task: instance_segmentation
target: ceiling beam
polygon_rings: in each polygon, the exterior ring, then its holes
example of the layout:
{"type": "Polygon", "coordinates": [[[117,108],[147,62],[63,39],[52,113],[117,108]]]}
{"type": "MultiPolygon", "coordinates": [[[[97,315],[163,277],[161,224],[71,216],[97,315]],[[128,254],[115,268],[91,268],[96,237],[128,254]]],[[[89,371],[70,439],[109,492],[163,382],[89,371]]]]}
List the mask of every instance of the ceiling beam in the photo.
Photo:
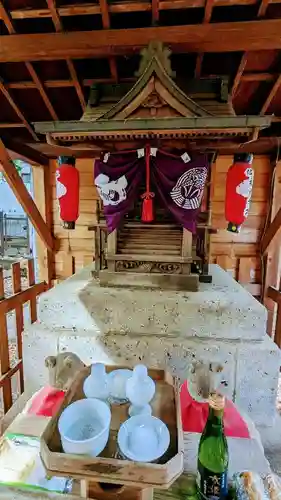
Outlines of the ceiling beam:
{"type": "Polygon", "coordinates": [[[279,90],[281,86],[281,75],[279,75],[274,84],[265,102],[262,107],[260,114],[265,114],[267,111],[272,101],[276,95],[279,90]]]}
{"type": "Polygon", "coordinates": [[[54,59],[95,57],[119,55],[139,52],[141,48],[146,46],[152,41],[157,40],[171,46],[172,50],[179,52],[225,52],[255,50],[281,49],[281,19],[243,22],[216,23],[167,27],[158,27],[80,32],[32,34],[2,36],[0,47],[0,62],[14,62],[38,60],[50,60],[54,59]]]}
{"type": "Polygon", "coordinates": [[[83,91],[83,89],[79,81],[78,77],[73,61],[69,59],[66,60],[66,61],[70,75],[72,79],[73,84],[76,90],[77,95],[81,105],[82,111],[84,111],[86,107],[86,103],[83,91]]]}
{"type": "MultiPolygon", "coordinates": [[[[203,22],[204,24],[208,24],[210,22],[214,5],[214,0],[206,0],[206,2],[204,8],[204,15],[203,22]]],[[[195,69],[195,76],[196,78],[200,78],[201,74],[203,61],[204,55],[203,53],[198,53],[197,55],[195,69]]]]}
{"type": "Polygon", "coordinates": [[[25,64],[31,76],[31,77],[43,100],[53,120],[58,120],[58,116],[46,92],[44,86],[38,76],[33,66],[30,62],[26,62],[25,64]]]}
{"type": "MultiPolygon", "coordinates": [[[[241,81],[265,81],[270,82],[275,81],[278,75],[270,73],[266,73],[245,72],[241,77],[241,81]]],[[[41,79],[42,85],[46,88],[61,88],[74,87],[75,85],[72,79],[67,79],[63,80],[48,80],[42,81],[41,79]]],[[[5,87],[8,89],[30,89],[37,88],[34,82],[30,80],[31,81],[5,82],[5,87]]],[[[101,83],[108,84],[115,83],[115,77],[110,78],[101,78],[85,79],[81,80],[81,85],[84,87],[89,87],[95,84],[101,83]]],[[[132,83],[136,81],[135,76],[130,78],[120,79],[120,83],[132,83]]]]}
{"type": "MultiPolygon", "coordinates": [[[[56,8],[59,15],[65,17],[81,15],[100,15],[101,13],[100,6],[96,3],[81,4],[61,6],[56,8]]],[[[136,12],[148,12],[152,11],[152,5],[150,2],[134,1],[130,1],[126,2],[115,2],[108,5],[109,13],[136,12]]],[[[204,8],[206,0],[159,0],[159,10],[175,10],[191,8],[204,8]]],[[[10,11],[11,19],[45,18],[52,17],[50,9],[29,9],[19,9],[10,11]]],[[[214,7],[229,6],[236,6],[240,5],[244,6],[251,5],[256,5],[258,0],[214,0],[214,7]]],[[[271,3],[281,3],[281,0],[271,0],[271,3]]]]}
{"type": "MultiPolygon", "coordinates": [[[[24,157],[26,160],[39,165],[45,166],[49,166],[49,158],[41,152],[26,144],[16,140],[10,138],[2,139],[6,148],[11,151],[17,154],[21,157],[24,157]]],[[[39,142],[35,144],[40,144],[39,142]]]]}
{"type": "Polygon", "coordinates": [[[17,115],[22,122],[33,138],[33,139],[37,141],[39,139],[38,138],[32,127],[28,122],[13,99],[9,92],[6,88],[4,84],[0,81],[0,90],[11,106],[14,110],[17,115]]]}
{"type": "Polygon", "coordinates": [[[54,247],[54,240],[36,205],[35,204],[15,166],[12,161],[1,139],[0,140],[0,167],[4,175],[6,180],[23,209],[33,225],[38,234],[44,243],[48,250],[52,251],[54,247]]]}

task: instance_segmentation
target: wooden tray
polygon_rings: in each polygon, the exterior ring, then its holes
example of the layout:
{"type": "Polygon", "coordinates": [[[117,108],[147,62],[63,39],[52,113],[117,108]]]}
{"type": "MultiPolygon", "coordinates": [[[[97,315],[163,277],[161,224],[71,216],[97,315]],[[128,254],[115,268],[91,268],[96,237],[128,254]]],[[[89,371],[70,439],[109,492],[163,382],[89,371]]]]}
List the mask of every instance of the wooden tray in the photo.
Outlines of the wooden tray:
{"type": "MultiPolygon", "coordinates": [[[[100,456],[94,458],[86,456],[67,454],[63,453],[57,423],[63,409],[73,402],[84,398],[83,387],[83,382],[90,372],[90,366],[80,372],[66,395],[63,403],[57,415],[51,419],[44,432],[41,439],[41,457],[47,471],[51,475],[59,475],[81,479],[87,479],[92,481],[122,484],[142,488],[146,486],[168,488],[183,471],[183,437],[180,408],[179,389],[176,380],[169,374],[161,370],[148,370],[149,375],[156,381],[156,390],[155,395],[151,403],[153,415],[161,419],[169,428],[171,440],[170,445],[166,453],[157,464],[134,462],[117,458],[117,434],[121,424],[128,418],[128,404],[122,405],[111,405],[112,415],[109,440],[107,446],[100,456]]],[[[108,372],[121,367],[109,366],[105,368],[108,372]]]]}

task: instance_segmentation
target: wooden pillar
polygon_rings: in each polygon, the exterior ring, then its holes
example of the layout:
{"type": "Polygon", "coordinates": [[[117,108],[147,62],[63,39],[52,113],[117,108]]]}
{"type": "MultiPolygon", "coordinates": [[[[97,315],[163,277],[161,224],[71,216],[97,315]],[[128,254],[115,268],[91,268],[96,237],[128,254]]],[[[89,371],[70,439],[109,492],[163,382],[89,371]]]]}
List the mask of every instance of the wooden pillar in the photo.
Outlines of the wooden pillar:
{"type": "MultiPolygon", "coordinates": [[[[265,276],[264,283],[264,287],[263,302],[268,311],[267,333],[271,336],[273,335],[274,318],[276,313],[276,303],[272,301],[272,299],[268,297],[268,287],[271,286],[279,290],[280,284],[281,262],[281,230],[275,235],[274,239],[268,249],[267,255],[262,257],[262,265],[265,276]]],[[[276,165],[274,173],[273,184],[273,191],[271,212],[270,219],[271,223],[273,221],[277,213],[281,207],[281,160],[276,165]]],[[[269,211],[270,207],[268,207],[269,211]]]]}
{"type": "MultiPolygon", "coordinates": [[[[52,211],[52,196],[51,173],[51,160],[49,166],[33,166],[33,173],[34,197],[41,214],[47,225],[50,231],[52,231],[53,222],[52,211]]],[[[51,287],[52,285],[52,280],[55,279],[54,268],[54,253],[47,249],[40,239],[41,238],[36,237],[37,260],[39,265],[39,269],[40,279],[44,281],[51,287]]]]}

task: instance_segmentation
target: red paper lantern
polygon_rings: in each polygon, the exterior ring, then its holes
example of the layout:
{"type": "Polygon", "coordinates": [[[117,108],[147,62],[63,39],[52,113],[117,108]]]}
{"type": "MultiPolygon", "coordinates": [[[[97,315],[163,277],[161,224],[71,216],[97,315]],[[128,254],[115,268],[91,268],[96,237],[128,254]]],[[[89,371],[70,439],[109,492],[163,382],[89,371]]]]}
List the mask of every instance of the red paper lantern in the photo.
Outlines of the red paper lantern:
{"type": "Polygon", "coordinates": [[[60,209],[60,216],[63,222],[63,227],[66,229],[75,229],[75,223],[79,216],[79,173],[75,166],[75,158],[73,157],[60,156],[58,159],[58,164],[59,166],[56,171],[56,183],[57,197],[59,201],[60,209]]]}
{"type": "Polygon", "coordinates": [[[225,217],[228,222],[227,230],[231,232],[238,233],[249,212],[250,202],[252,191],[254,175],[253,169],[251,166],[253,158],[253,154],[247,154],[235,154],[233,164],[229,169],[227,174],[226,187],[225,210],[225,217]]]}

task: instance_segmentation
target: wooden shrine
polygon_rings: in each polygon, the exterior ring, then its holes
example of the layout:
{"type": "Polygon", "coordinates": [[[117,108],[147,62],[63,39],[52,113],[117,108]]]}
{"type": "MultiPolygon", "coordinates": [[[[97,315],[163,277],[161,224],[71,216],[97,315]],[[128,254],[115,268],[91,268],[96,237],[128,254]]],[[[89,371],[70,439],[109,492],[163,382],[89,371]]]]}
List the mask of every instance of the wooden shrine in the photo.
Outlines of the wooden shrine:
{"type": "MultiPolygon", "coordinates": [[[[94,85],[91,89],[88,105],[80,121],[57,122],[39,122],[34,125],[37,133],[45,134],[50,144],[69,148],[73,146],[88,149],[97,145],[105,152],[120,151],[143,148],[145,144],[171,152],[175,151],[188,152],[192,151],[195,143],[200,149],[200,141],[208,138],[209,144],[208,154],[211,163],[214,157],[217,141],[233,139],[238,144],[256,138],[259,130],[271,124],[271,116],[236,116],[229,96],[227,79],[219,77],[187,81],[183,84],[173,72],[170,60],[170,51],[159,43],[153,42],[143,51],[136,83],[94,85]]],[[[95,234],[95,255],[97,270],[103,285],[124,285],[159,286],[164,288],[197,290],[199,281],[211,281],[208,271],[209,253],[209,236],[211,231],[209,201],[210,197],[209,188],[211,182],[207,182],[197,226],[197,232],[194,236],[177,224],[156,198],[155,218],[152,224],[143,224],[140,220],[140,198],[136,199],[134,209],[126,215],[121,226],[108,237],[101,202],[97,224],[89,227],[95,234]]]]}

